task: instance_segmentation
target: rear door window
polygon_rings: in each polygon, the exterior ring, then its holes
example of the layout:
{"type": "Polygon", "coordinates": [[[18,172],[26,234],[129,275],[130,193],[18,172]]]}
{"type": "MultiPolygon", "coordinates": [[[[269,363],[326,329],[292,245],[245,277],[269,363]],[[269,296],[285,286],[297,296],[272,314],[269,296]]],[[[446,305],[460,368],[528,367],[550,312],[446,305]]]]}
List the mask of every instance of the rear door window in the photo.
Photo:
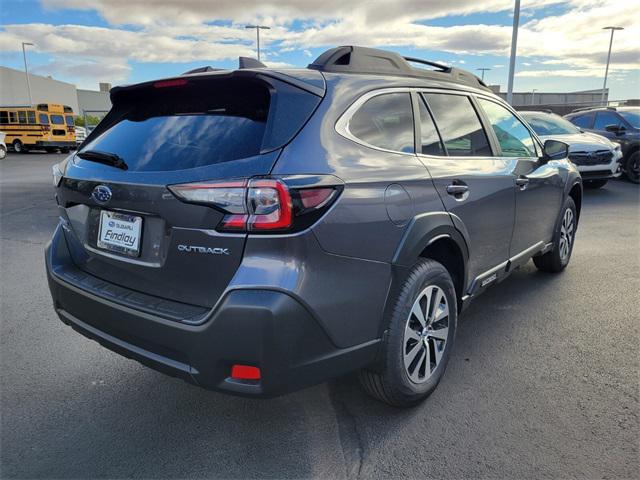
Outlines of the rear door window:
{"type": "Polygon", "coordinates": [[[478,102],[488,118],[499,143],[502,157],[537,157],[533,139],[529,131],[520,120],[507,109],[501,105],[489,100],[478,98],[478,102]]]}
{"type": "Polygon", "coordinates": [[[428,111],[423,99],[419,99],[419,103],[421,148],[421,153],[425,155],[430,155],[441,156],[445,155],[441,140],[429,111],[428,111]]]}
{"type": "Polygon", "coordinates": [[[613,125],[618,127],[621,123],[621,122],[618,116],[613,112],[606,111],[608,112],[597,112],[596,117],[595,123],[593,128],[596,130],[605,130],[607,126],[613,125]]]}
{"type": "Polygon", "coordinates": [[[590,128],[593,122],[594,116],[593,112],[588,114],[580,115],[569,119],[573,124],[581,128],[590,128]]]}
{"type": "Polygon", "coordinates": [[[392,93],[378,95],[366,101],[349,120],[348,128],[350,133],[358,139],[369,145],[386,150],[408,153],[414,153],[415,149],[414,138],[414,125],[410,93],[392,93]]]}
{"type": "Polygon", "coordinates": [[[446,150],[449,156],[469,156],[476,157],[491,156],[492,153],[488,139],[476,112],[469,98],[463,95],[432,93],[425,93],[424,96],[432,113],[443,141],[446,150]]]}

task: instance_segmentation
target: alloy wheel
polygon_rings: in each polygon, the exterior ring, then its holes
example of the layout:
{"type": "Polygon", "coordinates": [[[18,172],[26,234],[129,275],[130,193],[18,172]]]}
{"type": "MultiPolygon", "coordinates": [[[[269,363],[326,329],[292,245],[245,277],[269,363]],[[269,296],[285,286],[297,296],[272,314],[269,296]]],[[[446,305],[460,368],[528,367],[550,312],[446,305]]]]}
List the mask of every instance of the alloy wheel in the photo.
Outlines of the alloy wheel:
{"type": "Polygon", "coordinates": [[[560,234],[559,249],[560,257],[563,263],[567,261],[569,256],[574,235],[574,214],[572,209],[567,208],[564,214],[561,226],[560,234]]]}
{"type": "Polygon", "coordinates": [[[413,305],[406,322],[403,343],[403,357],[405,370],[410,380],[415,383],[422,383],[427,381],[440,363],[447,345],[449,326],[449,306],[444,292],[439,286],[427,286],[418,296],[413,305]]]}

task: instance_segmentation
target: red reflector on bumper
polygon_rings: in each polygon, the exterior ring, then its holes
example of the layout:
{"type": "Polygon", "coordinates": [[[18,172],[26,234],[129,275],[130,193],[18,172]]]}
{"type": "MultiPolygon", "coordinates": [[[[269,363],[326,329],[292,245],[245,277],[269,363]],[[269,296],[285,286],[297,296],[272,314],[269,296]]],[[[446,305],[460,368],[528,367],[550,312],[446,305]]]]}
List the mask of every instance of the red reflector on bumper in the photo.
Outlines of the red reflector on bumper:
{"type": "Polygon", "coordinates": [[[231,378],[235,379],[244,380],[260,380],[261,376],[261,372],[259,368],[251,366],[243,365],[233,365],[231,371],[231,378]]]}

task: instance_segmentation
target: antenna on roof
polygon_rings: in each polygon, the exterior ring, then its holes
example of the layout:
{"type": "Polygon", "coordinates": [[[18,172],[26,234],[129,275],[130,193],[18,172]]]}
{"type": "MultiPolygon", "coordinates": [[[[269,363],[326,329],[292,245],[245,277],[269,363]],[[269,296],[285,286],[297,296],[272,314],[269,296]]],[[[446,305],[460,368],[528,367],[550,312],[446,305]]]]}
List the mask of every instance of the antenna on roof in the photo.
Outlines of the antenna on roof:
{"type": "Polygon", "coordinates": [[[258,60],[248,57],[241,57],[243,56],[239,57],[239,69],[265,68],[267,68],[267,66],[258,60]]]}

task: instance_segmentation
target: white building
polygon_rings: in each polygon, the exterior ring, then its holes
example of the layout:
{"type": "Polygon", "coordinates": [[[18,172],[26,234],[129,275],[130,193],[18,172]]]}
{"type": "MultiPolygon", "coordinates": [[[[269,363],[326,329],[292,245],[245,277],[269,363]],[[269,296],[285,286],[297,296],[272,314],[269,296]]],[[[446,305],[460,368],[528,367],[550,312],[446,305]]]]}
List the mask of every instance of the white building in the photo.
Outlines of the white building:
{"type": "MultiPolygon", "coordinates": [[[[70,106],[76,114],[81,115],[85,112],[92,114],[109,110],[111,106],[109,94],[110,84],[101,83],[99,91],[77,89],[76,85],[56,80],[50,77],[29,74],[30,85],[33,104],[44,103],[56,103],[70,106]]],[[[26,79],[24,71],[0,66],[0,105],[29,105],[29,98],[26,79]]]]}

